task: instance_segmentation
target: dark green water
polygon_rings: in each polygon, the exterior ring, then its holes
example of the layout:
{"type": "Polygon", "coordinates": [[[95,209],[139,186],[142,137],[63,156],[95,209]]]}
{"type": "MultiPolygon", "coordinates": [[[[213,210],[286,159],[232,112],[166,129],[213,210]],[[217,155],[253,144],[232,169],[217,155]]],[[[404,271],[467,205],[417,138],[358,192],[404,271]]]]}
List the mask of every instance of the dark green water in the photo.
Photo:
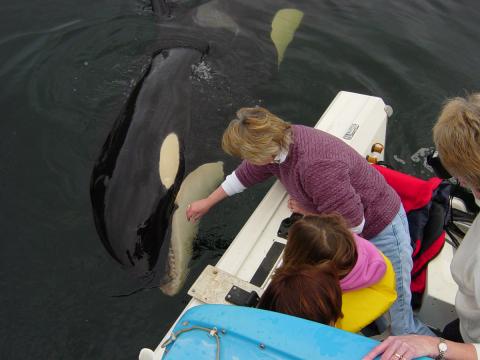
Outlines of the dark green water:
{"type": "MultiPolygon", "coordinates": [[[[185,291],[170,299],[155,289],[124,298],[111,297],[135,289],[135,282],[110,259],[99,240],[93,223],[89,195],[89,179],[94,162],[119,110],[149,54],[146,50],[158,36],[147,0],[55,1],[31,1],[3,4],[0,10],[0,110],[0,204],[0,278],[1,290],[0,313],[0,359],[133,359],[141,347],[155,347],[188,300],[185,291]]],[[[260,90],[262,104],[294,123],[314,124],[338,91],[346,90],[380,96],[396,110],[388,125],[387,158],[398,169],[424,177],[431,176],[423,164],[424,156],[422,150],[432,146],[430,130],[444,98],[480,89],[480,60],[479,1],[438,0],[422,1],[302,1],[296,2],[306,15],[278,73],[260,90]]],[[[266,191],[266,184],[226,201],[210,213],[202,225],[195,251],[189,284],[207,263],[215,263],[266,191]]],[[[264,30],[254,19],[272,4],[259,0],[244,2],[246,11],[252,13],[248,25],[264,30]]],[[[204,139],[199,139],[197,146],[201,149],[204,139]]]]}

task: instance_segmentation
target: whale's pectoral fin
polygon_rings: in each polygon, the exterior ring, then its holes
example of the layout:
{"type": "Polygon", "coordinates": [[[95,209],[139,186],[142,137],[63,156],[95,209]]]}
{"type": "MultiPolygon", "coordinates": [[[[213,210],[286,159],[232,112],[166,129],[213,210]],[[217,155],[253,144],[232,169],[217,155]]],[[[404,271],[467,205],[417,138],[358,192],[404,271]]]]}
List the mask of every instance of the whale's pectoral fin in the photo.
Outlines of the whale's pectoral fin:
{"type": "Polygon", "coordinates": [[[277,53],[278,66],[280,66],[284,56],[286,49],[290,43],[293,39],[294,35],[302,20],[304,15],[302,11],[295,9],[280,9],[275,15],[272,24],[271,38],[275,46],[277,53]]]}
{"type": "Polygon", "coordinates": [[[165,274],[166,281],[159,287],[166,295],[175,295],[182,287],[185,281],[188,271],[188,267],[192,253],[193,242],[198,231],[198,223],[192,223],[187,220],[186,215],[186,207],[192,202],[204,198],[217,188],[224,178],[223,165],[221,162],[203,164],[186,176],[181,185],[175,201],[176,208],[172,217],[170,246],[168,258],[168,274],[165,274]]]}

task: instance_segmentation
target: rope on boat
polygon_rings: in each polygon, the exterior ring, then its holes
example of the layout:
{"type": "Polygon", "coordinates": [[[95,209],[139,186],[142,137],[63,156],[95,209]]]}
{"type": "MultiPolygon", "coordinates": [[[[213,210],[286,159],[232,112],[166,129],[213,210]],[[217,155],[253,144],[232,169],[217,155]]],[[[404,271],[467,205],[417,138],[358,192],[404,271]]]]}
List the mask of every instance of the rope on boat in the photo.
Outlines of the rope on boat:
{"type": "Polygon", "coordinates": [[[216,327],[212,328],[208,328],[197,326],[191,326],[191,327],[180,330],[175,333],[172,334],[164,343],[160,345],[162,349],[163,348],[164,348],[175,341],[178,337],[179,336],[184,333],[193,330],[201,330],[209,333],[210,336],[214,336],[215,337],[217,346],[216,351],[216,355],[215,359],[220,360],[220,338],[218,335],[218,331],[216,327]]]}

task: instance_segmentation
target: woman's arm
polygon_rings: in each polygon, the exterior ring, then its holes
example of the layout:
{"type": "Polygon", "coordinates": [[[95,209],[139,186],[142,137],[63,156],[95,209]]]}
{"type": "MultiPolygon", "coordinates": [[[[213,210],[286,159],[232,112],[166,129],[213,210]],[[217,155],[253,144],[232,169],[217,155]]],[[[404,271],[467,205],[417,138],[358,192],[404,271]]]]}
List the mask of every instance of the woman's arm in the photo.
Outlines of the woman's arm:
{"type": "MultiPolygon", "coordinates": [[[[439,355],[438,345],[441,339],[435,337],[419,335],[406,335],[404,336],[390,336],[365,356],[362,360],[372,360],[377,356],[381,355],[380,360],[389,360],[393,359],[400,360],[409,360],[424,356],[434,358],[439,355]]],[[[448,349],[445,355],[445,360],[477,360],[477,354],[474,345],[458,343],[446,340],[448,349]]]]}
{"type": "Polygon", "coordinates": [[[197,221],[210,210],[210,208],[228,196],[222,187],[223,186],[219,186],[216,190],[211,193],[207,198],[196,201],[187,206],[186,215],[187,219],[192,222],[197,221]]]}
{"type": "Polygon", "coordinates": [[[271,171],[265,166],[259,166],[251,164],[244,160],[233,173],[229,175],[223,183],[211,194],[206,198],[193,202],[187,207],[186,216],[189,221],[197,221],[210,210],[210,208],[228,196],[241,192],[246,188],[252,185],[265,180],[272,176],[271,171]]]}
{"type": "Polygon", "coordinates": [[[273,176],[273,174],[270,168],[271,164],[261,165],[256,165],[252,164],[245,160],[243,160],[241,164],[236,168],[235,173],[238,179],[244,187],[249,187],[262,182],[273,176]]]}

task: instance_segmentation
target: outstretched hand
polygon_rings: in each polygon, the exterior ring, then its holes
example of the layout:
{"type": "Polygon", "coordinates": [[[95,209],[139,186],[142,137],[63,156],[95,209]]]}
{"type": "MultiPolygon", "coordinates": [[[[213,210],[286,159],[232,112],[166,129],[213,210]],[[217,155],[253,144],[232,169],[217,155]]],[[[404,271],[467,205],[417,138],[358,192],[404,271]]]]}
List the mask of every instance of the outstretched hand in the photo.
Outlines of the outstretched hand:
{"type": "Polygon", "coordinates": [[[409,360],[417,358],[417,357],[426,356],[434,357],[438,351],[437,349],[438,339],[430,336],[414,335],[407,335],[403,336],[390,336],[377,346],[364,357],[363,360],[372,360],[377,356],[382,355],[380,359],[383,360],[409,360]]]}
{"type": "Polygon", "coordinates": [[[186,210],[186,214],[187,220],[191,222],[195,222],[197,221],[204,215],[208,212],[211,206],[208,200],[206,199],[203,199],[193,202],[187,206],[186,210]]]}

